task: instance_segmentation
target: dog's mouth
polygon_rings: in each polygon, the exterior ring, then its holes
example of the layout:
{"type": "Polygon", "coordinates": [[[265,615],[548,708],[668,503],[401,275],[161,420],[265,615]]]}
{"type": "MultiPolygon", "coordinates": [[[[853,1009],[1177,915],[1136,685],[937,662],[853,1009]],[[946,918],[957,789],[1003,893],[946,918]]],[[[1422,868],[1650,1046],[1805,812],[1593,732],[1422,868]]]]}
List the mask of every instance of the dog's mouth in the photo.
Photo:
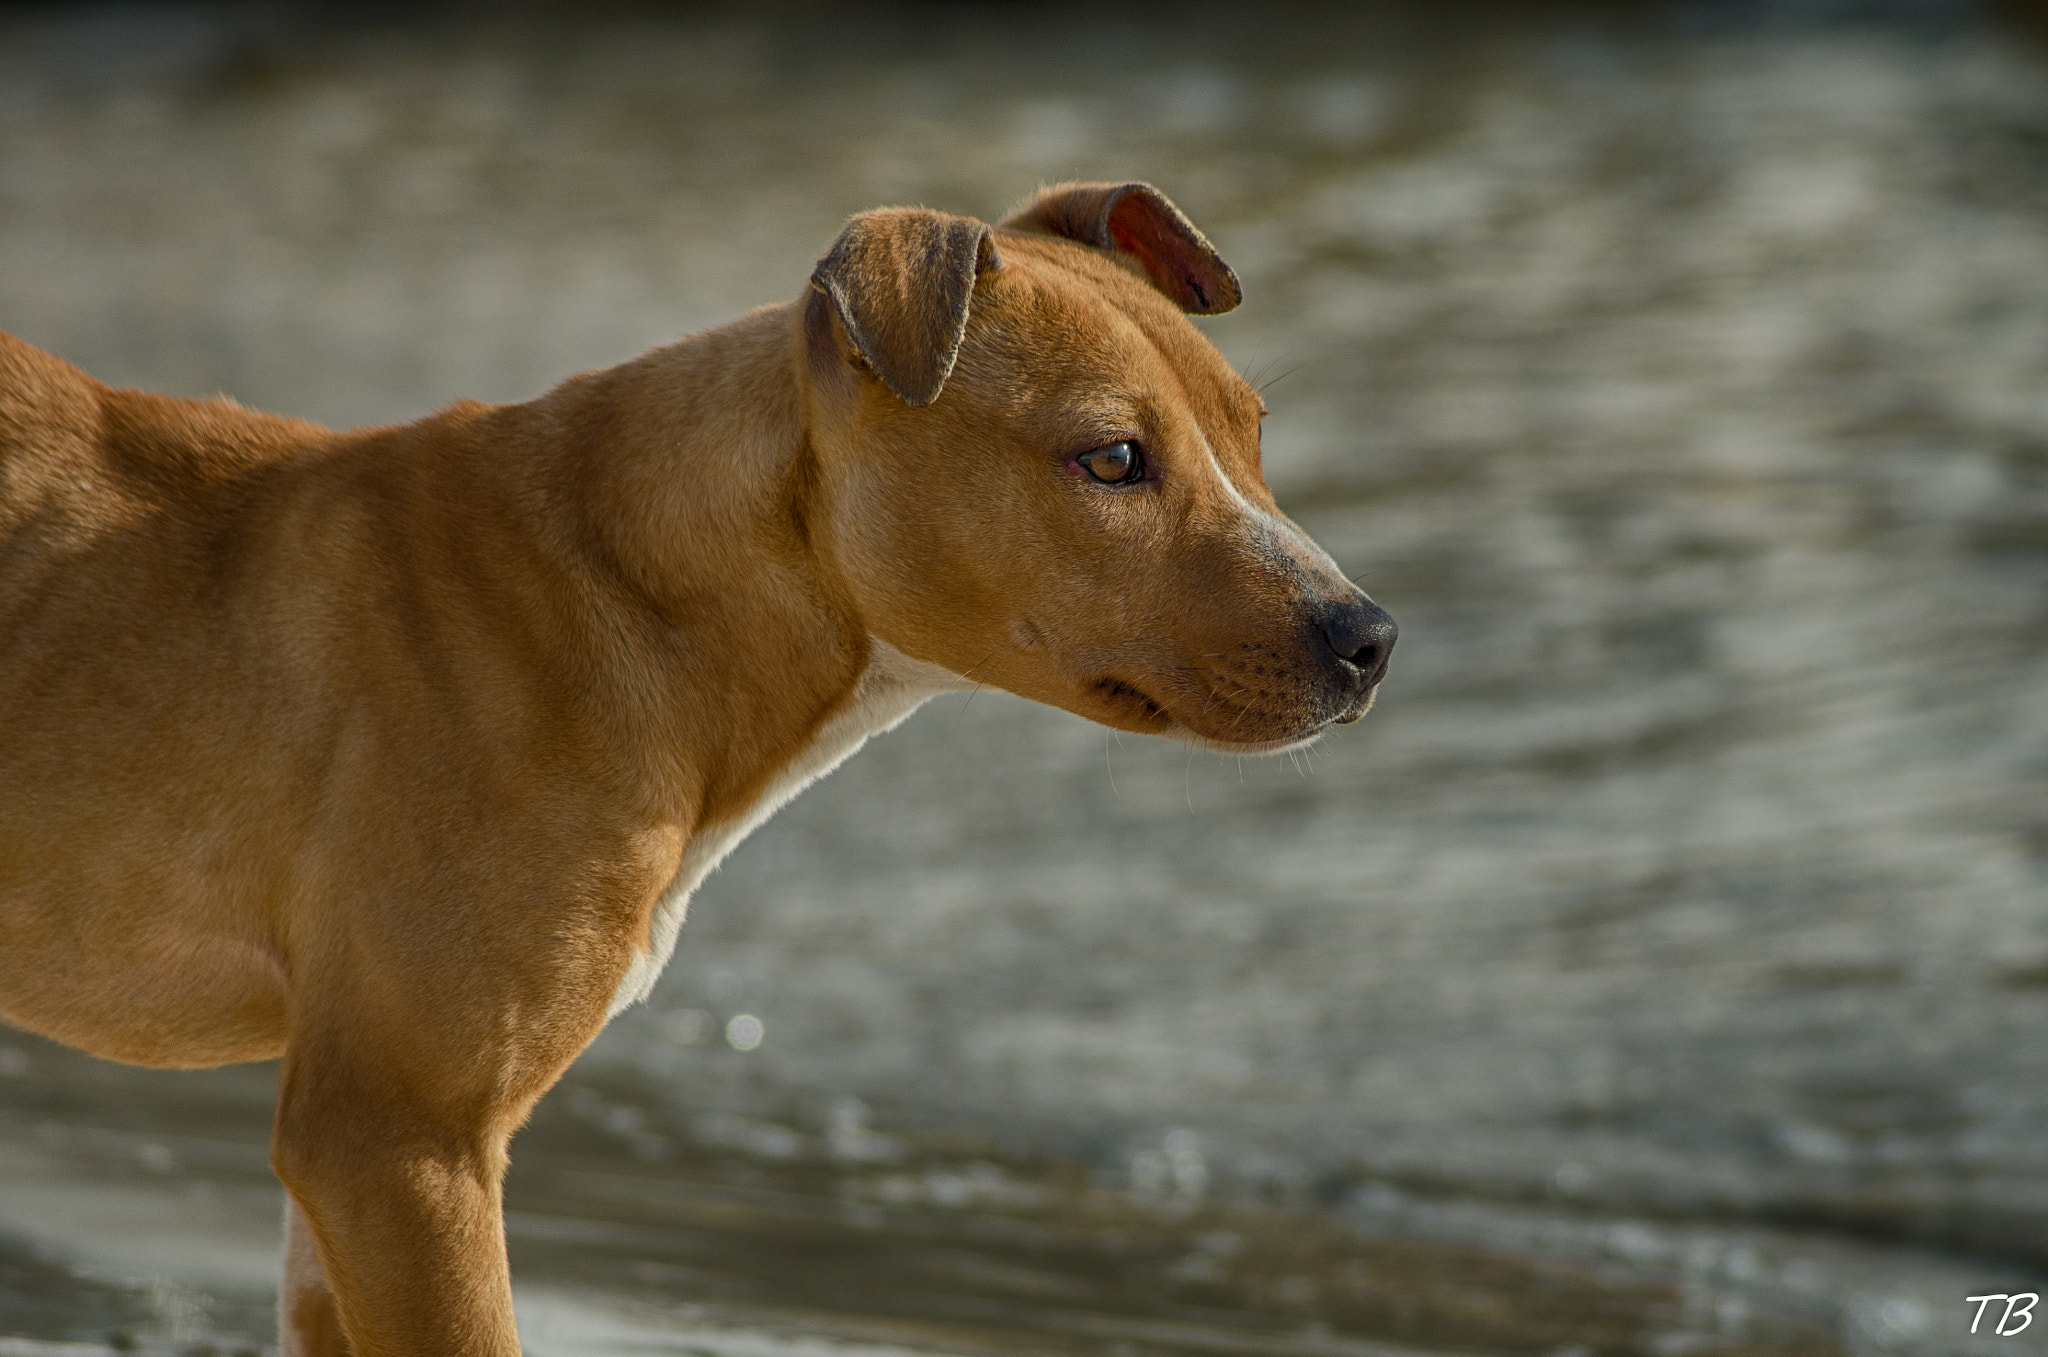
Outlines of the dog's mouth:
{"type": "Polygon", "coordinates": [[[1314,742],[1332,725],[1356,722],[1371,708],[1377,685],[1365,692],[1349,710],[1308,723],[1304,728],[1291,721],[1282,725],[1296,727],[1278,736],[1268,734],[1278,722],[1272,714],[1241,708],[1232,720],[1231,711],[1237,705],[1223,702],[1213,694],[1202,704],[1204,714],[1216,718],[1203,723],[1207,730],[1177,716],[1173,709],[1126,679],[1105,676],[1093,685],[1093,695],[1118,719],[1110,723],[1194,744],[1219,752],[1244,755],[1275,753],[1314,742]],[[1241,729],[1245,717],[1253,717],[1252,726],[1263,733],[1248,738],[1241,729]]]}
{"type": "Polygon", "coordinates": [[[1379,686],[1377,681],[1366,688],[1363,694],[1351,708],[1334,719],[1334,724],[1347,725],[1355,723],[1368,713],[1375,703],[1379,686]]]}
{"type": "Polygon", "coordinates": [[[1145,725],[1163,727],[1174,722],[1164,706],[1128,682],[1114,677],[1105,677],[1096,683],[1094,692],[1114,710],[1145,725]]]}

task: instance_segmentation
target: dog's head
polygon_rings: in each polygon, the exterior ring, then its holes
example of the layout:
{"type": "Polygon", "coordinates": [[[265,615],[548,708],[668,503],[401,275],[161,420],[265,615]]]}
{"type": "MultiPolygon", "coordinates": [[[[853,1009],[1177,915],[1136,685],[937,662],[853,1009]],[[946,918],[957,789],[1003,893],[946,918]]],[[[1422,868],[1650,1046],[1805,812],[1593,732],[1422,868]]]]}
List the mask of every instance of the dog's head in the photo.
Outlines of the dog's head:
{"type": "Polygon", "coordinates": [[[1385,671],[1396,627],[1274,503],[1260,472],[1261,398],[1182,314],[1228,312],[1241,298],[1236,276],[1184,216],[1150,185],[1069,184],[1044,191],[994,229],[976,220],[905,208],[858,215],[818,266],[805,319],[815,471],[813,537],[873,633],[914,658],[1126,730],[1173,736],[1240,753],[1283,749],[1364,714],[1385,671]]]}

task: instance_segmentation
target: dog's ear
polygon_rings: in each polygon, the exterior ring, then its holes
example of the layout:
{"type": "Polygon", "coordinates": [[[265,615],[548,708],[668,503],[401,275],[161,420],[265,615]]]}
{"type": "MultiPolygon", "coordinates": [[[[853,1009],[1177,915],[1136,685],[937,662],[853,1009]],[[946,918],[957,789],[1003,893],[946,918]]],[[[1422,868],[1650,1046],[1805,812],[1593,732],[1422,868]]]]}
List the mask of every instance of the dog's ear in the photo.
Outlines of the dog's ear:
{"type": "Polygon", "coordinates": [[[1219,314],[1233,310],[1243,299],[1238,277],[1195,226],[1160,191],[1143,181],[1122,184],[1068,183],[1046,188],[1003,220],[1003,229],[1061,236],[1135,258],[1158,289],[1188,313],[1219,314]]]}
{"type": "Polygon", "coordinates": [[[924,408],[937,398],[953,368],[965,332],[973,289],[980,272],[1001,267],[990,227],[980,221],[918,209],[884,209],[855,216],[813,272],[811,285],[829,300],[844,331],[867,366],[906,405],[924,408]]]}

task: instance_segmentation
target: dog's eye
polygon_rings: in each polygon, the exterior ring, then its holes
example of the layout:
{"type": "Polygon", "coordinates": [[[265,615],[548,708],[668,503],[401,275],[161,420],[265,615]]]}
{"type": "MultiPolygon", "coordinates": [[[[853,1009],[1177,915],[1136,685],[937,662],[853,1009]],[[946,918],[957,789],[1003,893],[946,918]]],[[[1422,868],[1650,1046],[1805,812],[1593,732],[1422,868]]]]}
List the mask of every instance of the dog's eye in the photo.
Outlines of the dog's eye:
{"type": "Polygon", "coordinates": [[[1095,481],[1105,484],[1133,484],[1143,479],[1145,470],[1142,456],[1137,446],[1130,441],[1119,441],[1082,454],[1077,460],[1095,481]]]}

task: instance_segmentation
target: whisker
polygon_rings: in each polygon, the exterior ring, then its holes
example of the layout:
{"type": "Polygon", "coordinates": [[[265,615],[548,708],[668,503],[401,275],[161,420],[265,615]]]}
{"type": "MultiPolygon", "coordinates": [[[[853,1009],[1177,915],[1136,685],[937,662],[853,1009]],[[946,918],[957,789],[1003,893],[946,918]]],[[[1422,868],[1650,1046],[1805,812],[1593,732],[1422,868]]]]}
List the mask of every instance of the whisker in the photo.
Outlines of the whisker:
{"type": "MultiPolygon", "coordinates": [[[[957,709],[950,725],[946,742],[949,747],[967,710],[974,698],[985,685],[977,680],[962,705],[957,709]]],[[[986,664],[998,654],[1000,650],[993,650],[981,660],[960,677],[972,678],[974,671],[986,664]]]]}
{"type": "Polygon", "coordinates": [[[1244,720],[1250,713],[1249,707],[1240,706],[1237,720],[1232,723],[1231,734],[1234,738],[1238,733],[1244,720]]]}
{"type": "Polygon", "coordinates": [[[1282,372],[1262,382],[1255,383],[1255,389],[1261,394],[1286,378],[1302,370],[1306,363],[1298,363],[1282,372]]]}

